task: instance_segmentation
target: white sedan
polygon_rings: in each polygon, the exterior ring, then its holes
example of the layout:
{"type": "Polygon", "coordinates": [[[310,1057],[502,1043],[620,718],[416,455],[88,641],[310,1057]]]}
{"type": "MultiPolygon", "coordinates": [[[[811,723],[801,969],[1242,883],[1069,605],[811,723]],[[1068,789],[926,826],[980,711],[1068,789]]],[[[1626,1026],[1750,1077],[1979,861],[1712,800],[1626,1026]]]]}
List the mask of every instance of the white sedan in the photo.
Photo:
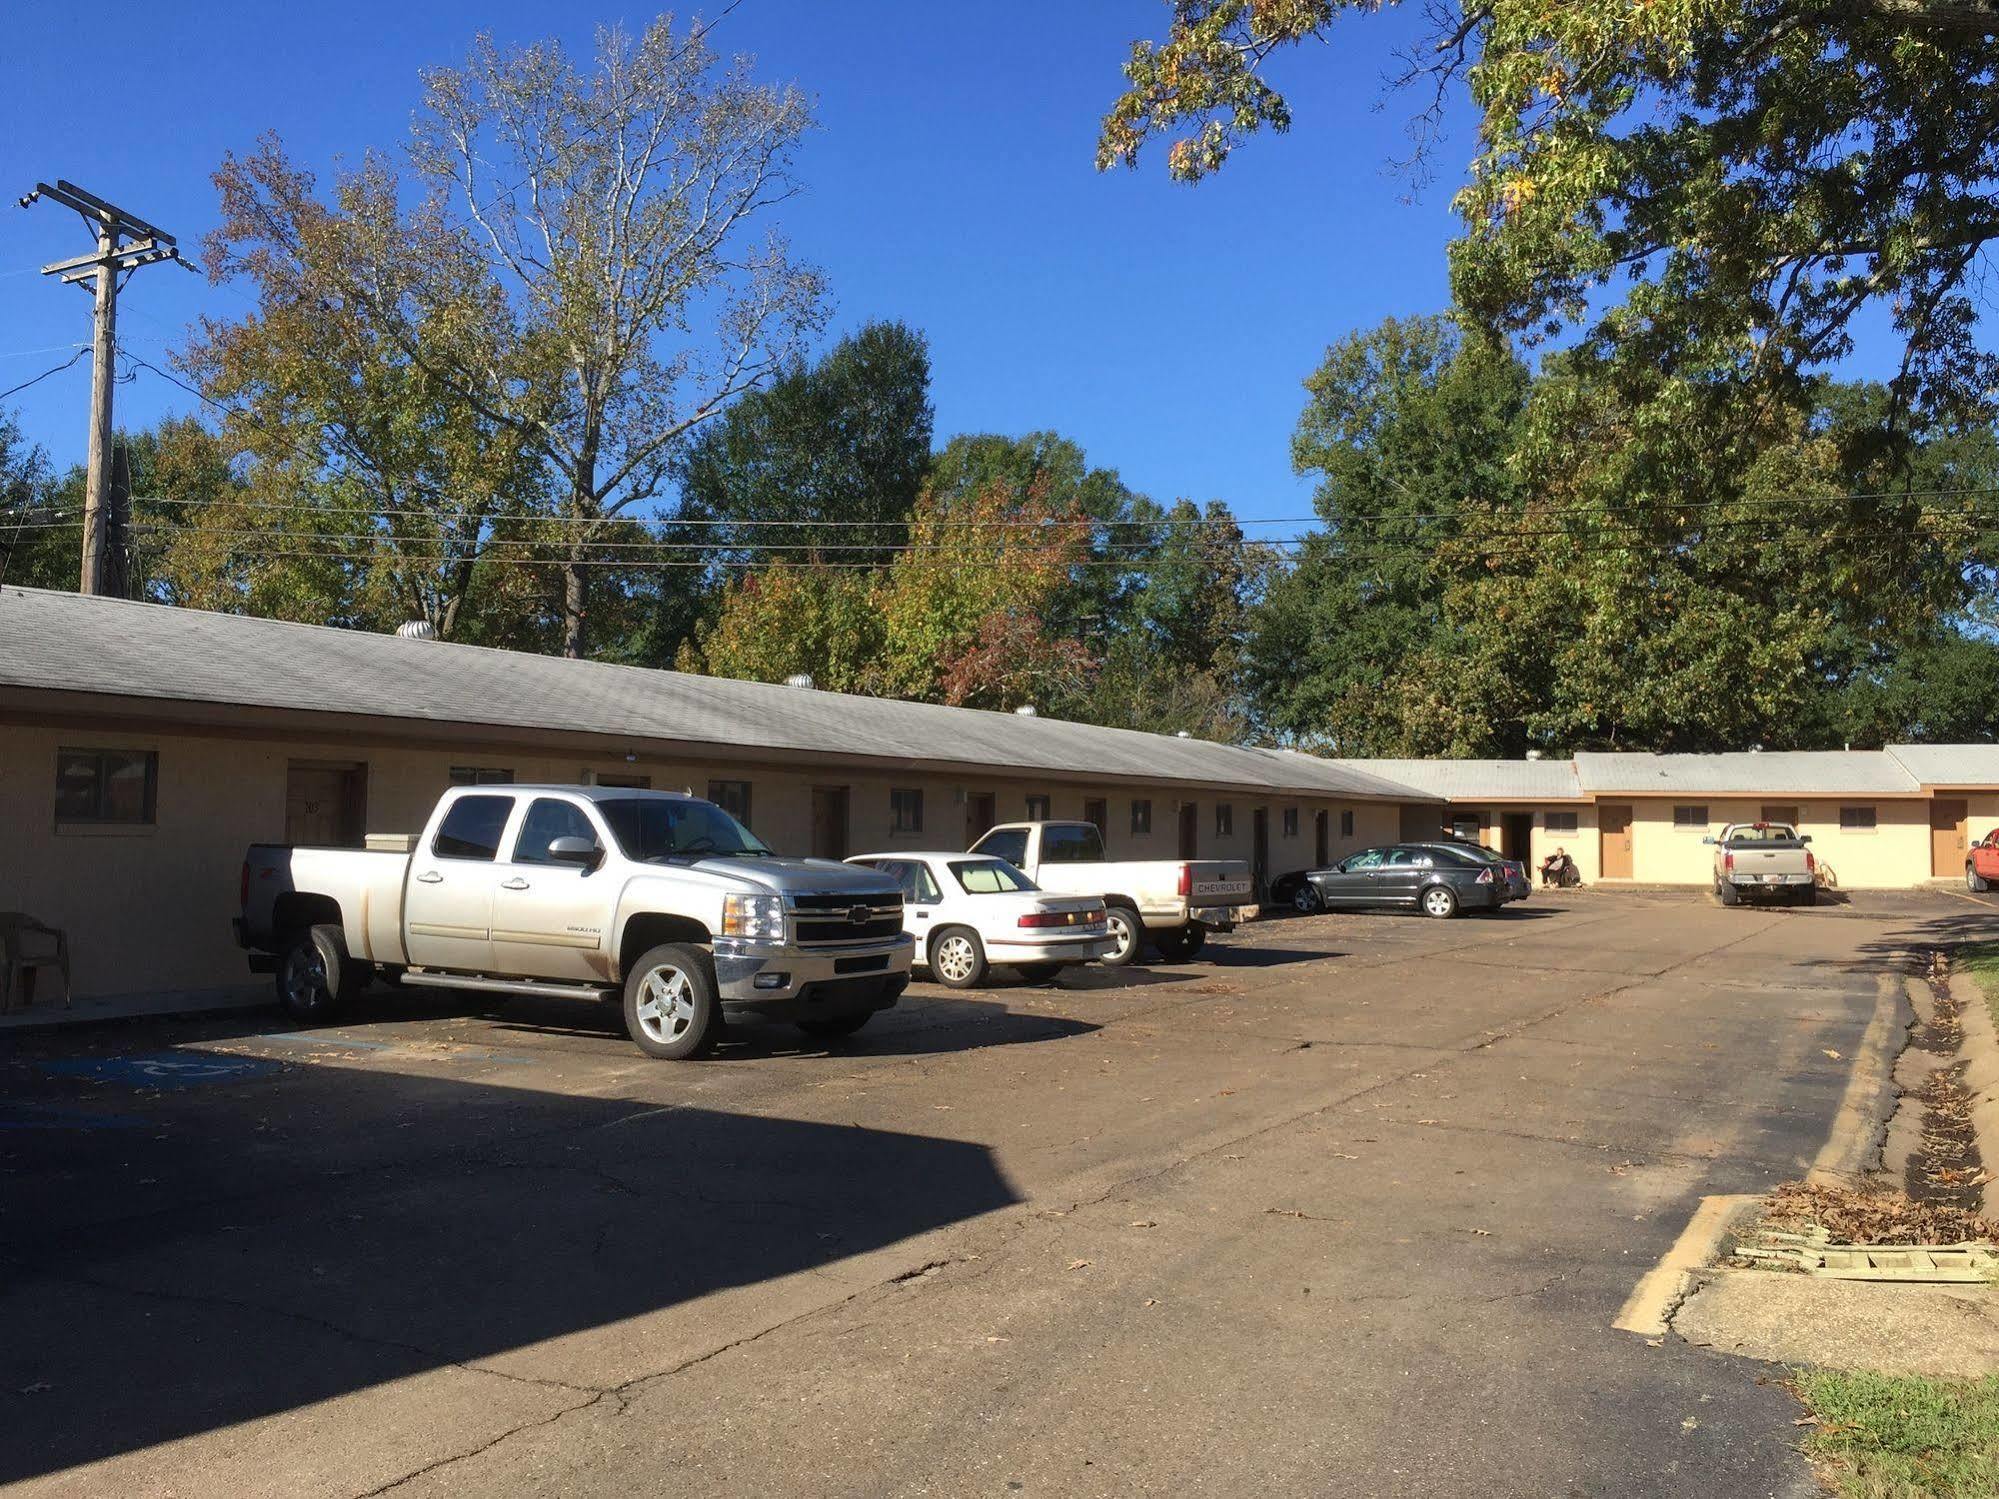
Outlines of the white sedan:
{"type": "Polygon", "coordinates": [[[1014,865],[989,855],[958,852],[899,852],[857,855],[847,862],[873,867],[899,881],[904,895],[905,928],[916,940],[915,962],[948,988],[969,988],[981,983],[991,965],[1011,966],[1031,981],[1051,978],[1064,966],[1092,961],[1114,950],[1101,898],[1047,894],[1014,865]]]}

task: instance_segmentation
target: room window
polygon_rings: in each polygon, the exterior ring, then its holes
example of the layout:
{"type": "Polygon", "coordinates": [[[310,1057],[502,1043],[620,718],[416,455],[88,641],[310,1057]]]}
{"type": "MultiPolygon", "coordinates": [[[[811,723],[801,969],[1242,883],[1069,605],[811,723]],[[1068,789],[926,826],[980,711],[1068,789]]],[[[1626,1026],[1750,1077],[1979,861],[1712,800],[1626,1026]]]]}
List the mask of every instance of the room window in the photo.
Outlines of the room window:
{"type": "Polygon", "coordinates": [[[1544,827],[1549,833],[1574,834],[1578,831],[1578,816],[1574,811],[1559,812],[1551,811],[1545,814],[1544,827]]]}
{"type": "Polygon", "coordinates": [[[1708,823],[1708,807],[1704,804],[1681,804],[1674,807],[1673,819],[1675,828],[1704,830],[1708,823]]]}
{"type": "Polygon", "coordinates": [[[895,788],[890,791],[891,807],[891,831],[897,834],[921,833],[923,824],[923,794],[920,788],[895,788]]]}
{"type": "Polygon", "coordinates": [[[1108,801],[1104,799],[1087,799],[1084,804],[1083,820],[1092,824],[1101,832],[1107,828],[1108,820],[1108,801]]]}
{"type": "Polygon", "coordinates": [[[1045,821],[1051,817],[1051,804],[1049,796],[1042,794],[1031,794],[1026,797],[1026,818],[1030,821],[1045,821]]]}
{"type": "Polygon", "coordinates": [[[1217,838],[1224,838],[1232,836],[1233,828],[1233,810],[1231,804],[1218,803],[1215,808],[1214,828],[1217,838]]]}
{"type": "Polygon", "coordinates": [[[1840,826],[1842,830],[1871,831],[1877,827],[1876,808],[1870,804],[1858,806],[1841,806],[1840,811],[1840,826]]]}
{"type": "Polygon", "coordinates": [[[1150,834],[1152,822],[1151,811],[1151,802],[1146,799],[1134,799],[1131,806],[1130,830],[1134,836],[1150,834]]]}
{"type": "Polygon", "coordinates": [[[1300,818],[1299,809],[1295,807],[1288,807],[1283,809],[1282,820],[1282,837],[1294,837],[1298,835],[1300,826],[1300,818]]]}
{"type": "Polygon", "coordinates": [[[514,784],[516,774],[512,769],[487,767],[453,766],[450,771],[450,784],[457,786],[500,784],[514,784]]]}
{"type": "Polygon", "coordinates": [[[154,751],[102,749],[59,749],[57,753],[55,814],[58,824],[152,825],[155,820],[158,754],[154,751]]]}
{"type": "Polygon", "coordinates": [[[721,808],[745,827],[750,826],[751,812],[751,783],[745,780],[710,780],[707,789],[707,799],[721,808]]]}
{"type": "Polygon", "coordinates": [[[1355,812],[1349,808],[1341,810],[1340,819],[1340,835],[1344,838],[1349,838],[1353,836],[1355,831],[1355,812]]]}

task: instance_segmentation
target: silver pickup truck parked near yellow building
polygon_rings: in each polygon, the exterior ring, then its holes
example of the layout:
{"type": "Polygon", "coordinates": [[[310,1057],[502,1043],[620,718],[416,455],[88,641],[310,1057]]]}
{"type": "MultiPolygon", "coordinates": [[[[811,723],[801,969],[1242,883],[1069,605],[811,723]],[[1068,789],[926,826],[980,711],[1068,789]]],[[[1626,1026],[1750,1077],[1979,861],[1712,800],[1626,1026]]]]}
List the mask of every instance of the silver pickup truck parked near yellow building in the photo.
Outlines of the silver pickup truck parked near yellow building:
{"type": "Polygon", "coordinates": [[[1771,822],[1726,824],[1718,835],[1703,840],[1714,847],[1714,889],[1722,905],[1734,906],[1748,899],[1783,899],[1811,906],[1816,900],[1816,861],[1808,847],[1810,836],[1798,834],[1790,824],[1771,822]]]}
{"type": "Polygon", "coordinates": [[[452,789],[440,799],[420,837],[372,838],[368,850],[253,844],[244,863],[236,935],[255,967],[275,970],[280,1001],[299,1018],[320,1019],[380,976],[413,985],[592,999],[620,995],[631,1040],[650,1056],[677,1059],[698,1055],[720,1036],[725,1014],[751,1012],[795,1022],[815,1037],[843,1036],[897,1001],[907,984],[913,951],[898,886],[877,871],[827,861],[780,858],[718,806],[690,795],[612,788],[498,785],[452,789]]]}

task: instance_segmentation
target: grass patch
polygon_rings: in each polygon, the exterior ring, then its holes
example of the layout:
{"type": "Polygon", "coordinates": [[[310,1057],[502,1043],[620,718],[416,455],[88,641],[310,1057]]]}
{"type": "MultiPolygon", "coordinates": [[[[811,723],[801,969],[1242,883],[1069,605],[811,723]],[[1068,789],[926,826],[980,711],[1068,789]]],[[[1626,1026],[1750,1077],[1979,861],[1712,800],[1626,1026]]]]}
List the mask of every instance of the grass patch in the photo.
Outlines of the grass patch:
{"type": "Polygon", "coordinates": [[[1964,944],[1953,954],[1955,966],[1974,980],[1996,1025],[1999,1025],[1999,941],[1964,944]]]}
{"type": "Polygon", "coordinates": [[[1893,1376],[1865,1372],[1801,1371],[1792,1386],[1817,1421],[1817,1430],[1806,1440],[1805,1450],[1841,1499],[1987,1499],[1999,1491],[1999,1375],[1972,1382],[1893,1376]]]}

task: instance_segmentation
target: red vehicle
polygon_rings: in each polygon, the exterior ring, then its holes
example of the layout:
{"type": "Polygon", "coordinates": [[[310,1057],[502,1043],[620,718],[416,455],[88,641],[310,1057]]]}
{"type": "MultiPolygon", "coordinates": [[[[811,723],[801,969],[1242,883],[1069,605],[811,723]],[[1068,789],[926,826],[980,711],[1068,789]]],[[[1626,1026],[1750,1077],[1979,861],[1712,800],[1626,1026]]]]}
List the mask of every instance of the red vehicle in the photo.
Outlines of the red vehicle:
{"type": "Polygon", "coordinates": [[[1974,892],[1983,892],[1999,884],[1999,829],[1995,829],[1973,845],[1968,852],[1965,872],[1967,888],[1974,892]]]}

